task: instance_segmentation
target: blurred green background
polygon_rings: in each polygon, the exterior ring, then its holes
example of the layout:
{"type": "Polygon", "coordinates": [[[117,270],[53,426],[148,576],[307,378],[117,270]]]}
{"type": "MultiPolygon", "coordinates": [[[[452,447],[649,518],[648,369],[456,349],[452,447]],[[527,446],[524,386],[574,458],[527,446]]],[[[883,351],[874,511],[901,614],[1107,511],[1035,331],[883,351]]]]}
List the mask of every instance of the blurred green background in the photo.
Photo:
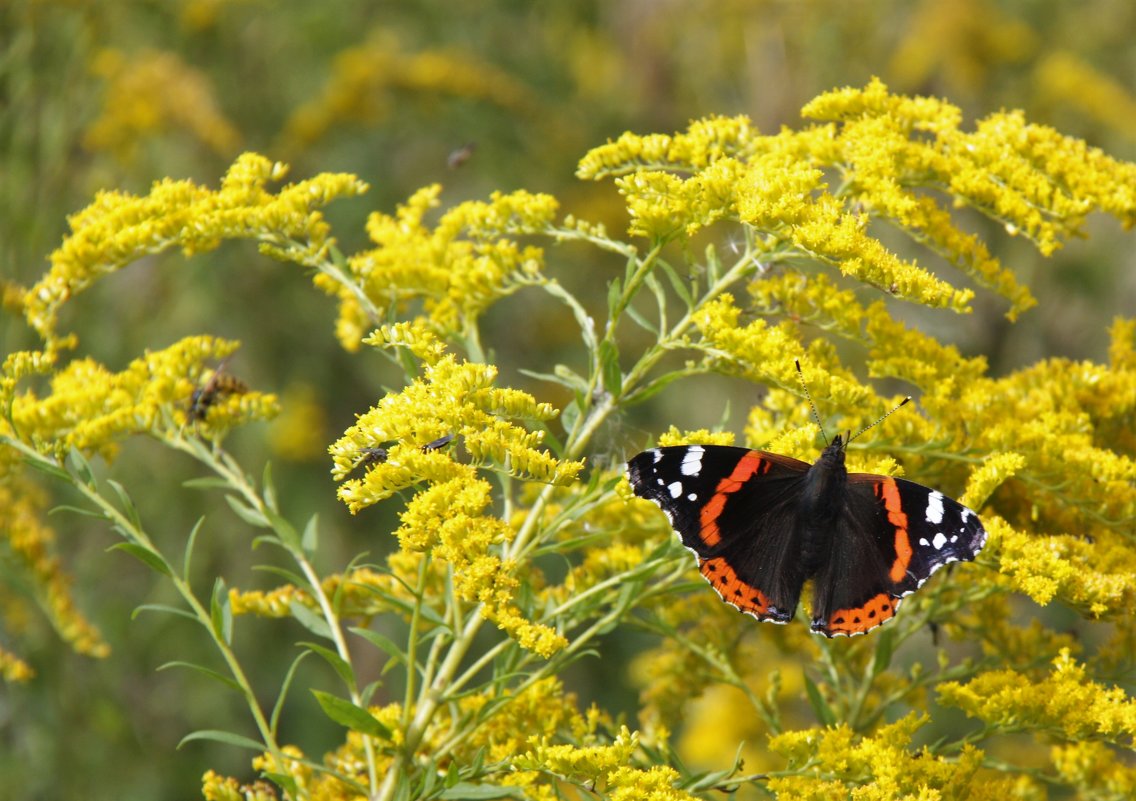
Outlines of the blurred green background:
{"type": "MultiPolygon", "coordinates": [[[[1085,2],[972,0],[909,2],[678,0],[530,3],[517,0],[295,3],[218,0],[101,3],[4,0],[0,4],[0,279],[30,286],[65,233],[67,215],[85,206],[99,188],[143,192],[159,177],[191,178],[213,186],[238,153],[250,149],[291,164],[293,179],[324,171],[352,171],[373,185],[369,196],[333,206],[327,214],[346,253],[367,246],[362,224],[371,209],[388,211],[420,186],[441,181],[446,204],[519,187],[556,194],[566,212],[624,230],[622,211],[611,184],[581,184],[572,174],[584,151],[624,131],[672,133],[701,115],[747,113],[764,132],[800,124],[800,105],[825,90],[879,76],[896,92],[940,95],[961,106],[969,119],[1009,107],[1127,159],[1136,158],[1136,5],[1127,0],[1085,2]]],[[[148,571],[122,555],[103,553],[115,540],[103,527],[60,515],[52,519],[84,610],[103,630],[114,652],[103,662],[74,655],[33,615],[5,634],[40,674],[29,685],[0,687],[0,798],[171,799],[195,797],[205,769],[249,777],[248,754],[196,742],[176,752],[177,741],[196,727],[247,731],[246,712],[236,698],[192,675],[154,669],[170,659],[212,660],[203,638],[186,623],[130,613],[140,603],[173,600],[148,571]]],[[[324,447],[400,378],[373,354],[345,355],[331,337],[335,308],[295,266],[272,263],[246,244],[232,244],[189,261],[176,254],[149,259],[103,281],[65,311],[64,329],[80,333],[80,349],[117,370],[148,347],[161,348],[190,333],[212,333],[244,342],[229,369],[257,389],[281,393],[285,414],[270,427],[238,432],[231,443],[252,471],[271,458],[288,510],[300,521],[318,509],[324,528],[324,571],[333,572],[359,550],[384,553],[391,519],[379,511],[353,520],[336,500],[324,447]]],[[[1103,360],[1109,318],[1136,310],[1132,244],[1112,221],[1089,220],[1091,236],[1044,262],[1030,246],[978,220],[973,227],[1032,288],[1042,305],[1011,327],[998,300],[980,295],[971,317],[929,316],[920,323],[936,335],[988,355],[996,373],[1054,355],[1103,360]]],[[[269,556],[250,552],[248,531],[215,497],[179,488],[198,469],[148,442],[133,442],[114,467],[160,540],[175,549],[199,515],[210,513],[198,571],[246,588],[270,586],[270,578],[249,568],[269,556]]],[[[573,353],[573,325],[557,325],[559,311],[522,293],[496,306],[485,319],[485,339],[509,383],[561,401],[519,374],[518,367],[542,371],[573,353]]],[[[240,620],[238,647],[270,700],[303,632],[293,625],[240,620]]],[[[603,664],[585,664],[567,678],[582,698],[634,717],[636,699],[624,666],[634,641],[607,642],[603,664]]],[[[700,387],[687,386],[610,438],[615,459],[664,422],[688,428],[715,423],[725,406],[684,404],[700,387]]],[[[598,308],[604,283],[622,265],[578,249],[549,252],[550,272],[598,308]]],[[[313,756],[332,746],[341,733],[321,718],[313,699],[297,696],[284,732],[313,756]]],[[[37,344],[19,317],[0,317],[2,352],[37,344]]],[[[314,665],[297,686],[331,684],[314,665]]],[[[0,558],[0,581],[16,580],[0,558]]]]}

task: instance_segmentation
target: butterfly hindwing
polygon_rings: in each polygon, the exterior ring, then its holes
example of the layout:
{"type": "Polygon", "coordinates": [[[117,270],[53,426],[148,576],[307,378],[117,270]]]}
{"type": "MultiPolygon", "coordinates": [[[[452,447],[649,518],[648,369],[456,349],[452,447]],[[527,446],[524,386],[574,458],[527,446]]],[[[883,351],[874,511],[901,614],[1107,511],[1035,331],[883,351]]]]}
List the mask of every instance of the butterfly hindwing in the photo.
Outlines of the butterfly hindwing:
{"type": "Polygon", "coordinates": [[[741,448],[722,446],[676,446],[645,451],[629,461],[628,476],[636,494],[660,505],[685,546],[697,555],[701,572],[727,602],[763,621],[786,622],[793,616],[805,577],[795,555],[793,518],[809,464],[787,457],[741,448]]]}

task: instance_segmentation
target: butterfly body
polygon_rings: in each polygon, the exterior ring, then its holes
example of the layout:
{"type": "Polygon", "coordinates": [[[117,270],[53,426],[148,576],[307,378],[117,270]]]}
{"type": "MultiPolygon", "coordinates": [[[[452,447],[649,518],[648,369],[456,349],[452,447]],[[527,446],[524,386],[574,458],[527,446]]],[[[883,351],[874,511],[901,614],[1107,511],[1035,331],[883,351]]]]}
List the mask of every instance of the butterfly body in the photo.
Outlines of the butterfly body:
{"type": "Polygon", "coordinates": [[[661,506],[684,545],[696,555],[701,572],[727,602],[765,622],[786,623],[795,615],[805,581],[813,580],[812,631],[829,637],[863,634],[893,617],[902,597],[918,589],[931,574],[949,562],[972,560],[985,543],[986,535],[977,514],[937,491],[899,478],[848,472],[845,466],[845,441],[837,436],[814,464],[777,454],[726,446],[676,446],[645,451],[628,462],[628,475],[635,493],[661,506]]]}

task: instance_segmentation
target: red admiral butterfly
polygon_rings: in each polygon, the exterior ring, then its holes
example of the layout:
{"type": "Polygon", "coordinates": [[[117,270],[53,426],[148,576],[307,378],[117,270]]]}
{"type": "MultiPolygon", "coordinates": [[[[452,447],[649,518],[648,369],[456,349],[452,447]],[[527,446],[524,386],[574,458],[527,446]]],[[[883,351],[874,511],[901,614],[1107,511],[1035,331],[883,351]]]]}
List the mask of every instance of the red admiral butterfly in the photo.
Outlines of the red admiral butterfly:
{"type": "Polygon", "coordinates": [[[635,493],[661,506],[684,545],[697,556],[701,572],[725,601],[760,620],[785,624],[794,616],[805,580],[813,579],[812,631],[829,637],[863,634],[892,619],[903,597],[917,590],[938,568],[955,561],[972,561],[985,544],[987,534],[975,512],[937,491],[903,479],[846,471],[845,463],[846,440],[838,435],[813,465],[791,457],[737,447],[698,445],[666,447],[645,451],[628,462],[628,476],[635,493]]]}

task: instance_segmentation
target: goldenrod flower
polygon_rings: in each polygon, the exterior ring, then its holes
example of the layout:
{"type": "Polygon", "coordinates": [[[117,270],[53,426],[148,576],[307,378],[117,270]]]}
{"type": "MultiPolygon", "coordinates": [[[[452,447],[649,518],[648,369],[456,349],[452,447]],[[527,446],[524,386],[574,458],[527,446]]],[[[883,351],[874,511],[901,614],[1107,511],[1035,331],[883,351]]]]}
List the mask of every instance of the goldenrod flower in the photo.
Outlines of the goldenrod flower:
{"type": "Polygon", "coordinates": [[[1028,675],[1012,670],[988,671],[965,683],[947,682],[938,686],[940,703],[959,708],[991,725],[1010,731],[1048,731],[1071,741],[1093,738],[1130,746],[1136,733],[1136,704],[1121,687],[1107,687],[1088,678],[1086,667],[1074,661],[1066,648],[1053,662],[1054,670],[1041,680],[1032,680],[1028,675]]]}
{"type": "Polygon", "coordinates": [[[1011,776],[997,778],[980,771],[984,754],[970,745],[964,746],[957,758],[949,760],[938,757],[926,750],[911,750],[911,736],[928,721],[926,716],[913,713],[880,728],[869,736],[858,736],[847,726],[784,732],[770,739],[769,748],[789,759],[789,770],[769,780],[768,786],[778,797],[797,799],[820,799],[853,797],[867,801],[888,801],[901,798],[932,800],[949,797],[963,797],[980,801],[993,801],[1017,796],[1018,780],[1011,776]]]}
{"type": "Polygon", "coordinates": [[[998,113],[979,121],[974,132],[961,131],[961,110],[939,99],[894,95],[875,79],[864,88],[829,91],[806,105],[802,114],[823,123],[803,130],[760,136],[744,118],[708,118],[673,136],[626,134],[586,154],[576,172],[582,179],[616,178],[631,217],[631,233],[659,241],[686,238],[720,219],[748,224],[756,234],[761,248],[779,262],[805,255],[883,291],[923,304],[967,312],[973,292],[952,287],[915,263],[903,261],[887,250],[867,226],[874,217],[892,222],[977,281],[1009,299],[1011,319],[1036,302],[975,236],[959,229],[948,212],[952,205],[967,204],[1002,222],[1009,233],[1027,235],[1045,255],[1079,232],[1084,217],[1095,209],[1114,215],[1128,226],[1136,220],[1136,166],[1111,159],[1080,141],[1026,122],[1020,112],[998,113]],[[839,190],[830,191],[827,177],[835,172],[840,178],[839,190]]]}
{"type": "Polygon", "coordinates": [[[535,102],[529,90],[513,77],[486,62],[455,51],[427,50],[415,53],[403,52],[398,38],[384,27],[373,33],[361,44],[344,50],[336,57],[333,75],[319,96],[299,108],[285,124],[285,147],[292,149],[310,146],[331,130],[348,122],[357,122],[375,125],[397,108],[393,92],[409,92],[413,96],[454,96],[471,98],[521,112],[529,110],[535,102]]]}
{"type": "Polygon", "coordinates": [[[186,131],[215,152],[229,157],[240,139],[237,131],[218,109],[213,91],[204,74],[185,63],[175,53],[145,50],[128,59],[118,50],[104,50],[96,56],[93,71],[108,82],[102,112],[88,127],[82,142],[88,150],[109,150],[123,160],[131,158],[144,138],[186,131]]]}
{"type": "Polygon", "coordinates": [[[249,152],[239,157],[226,174],[218,191],[206,189],[188,180],[163,180],[155,183],[147,196],[137,196],[122,192],[100,192],[90,206],[68,218],[72,232],[51,256],[51,269],[25,295],[25,312],[29,324],[49,342],[57,338],[55,329],[59,308],[102,276],[116,271],[144,256],[179,247],[187,256],[215,249],[226,239],[255,239],[265,253],[306,264],[318,258],[332,244],[327,223],[317,209],[335,199],[362,194],[368,186],[352,175],[324,174],[284,187],[275,196],[264,189],[268,181],[282,179],[288,167],[249,152]]]}
{"type": "Polygon", "coordinates": [[[178,426],[197,425],[202,433],[216,435],[236,425],[273,416],[277,410],[275,396],[255,392],[223,393],[213,399],[199,422],[188,420],[194,393],[208,381],[203,377],[205,361],[228,356],[237,344],[207,337],[189,337],[161,351],[151,352],[131,362],[121,373],[113,373],[91,358],[77,359],[52,375],[50,394],[40,398],[29,392],[12,399],[12,420],[18,437],[63,454],[74,447],[84,452],[113,456],[120,440],[129,435],[143,433],[157,435],[169,421],[178,426]]]}
{"type": "Polygon", "coordinates": [[[350,349],[356,348],[367,318],[356,292],[362,292],[374,307],[382,309],[418,300],[435,331],[469,336],[481,314],[495,302],[537,278],[544,264],[543,249],[521,244],[510,238],[547,232],[559,207],[551,196],[518,191],[508,194],[493,192],[488,202],[464,202],[443,213],[433,229],[424,222],[428,211],[437,206],[441,187],[434,185],[417,191],[393,216],[375,212],[368,218],[367,231],[376,248],[353,255],[346,265],[352,281],[351,286],[334,283],[324,275],[317,279],[318,285],[339,298],[341,304],[338,331],[342,345],[350,349]]]}

